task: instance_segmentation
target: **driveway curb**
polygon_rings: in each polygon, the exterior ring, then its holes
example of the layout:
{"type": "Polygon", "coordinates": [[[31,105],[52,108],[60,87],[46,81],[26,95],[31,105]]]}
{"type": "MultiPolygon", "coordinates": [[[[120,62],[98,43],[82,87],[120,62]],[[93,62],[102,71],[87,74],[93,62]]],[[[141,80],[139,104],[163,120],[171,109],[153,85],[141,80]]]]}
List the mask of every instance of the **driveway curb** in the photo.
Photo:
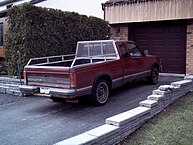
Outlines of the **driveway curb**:
{"type": "Polygon", "coordinates": [[[24,80],[21,80],[21,83],[19,79],[4,77],[0,77],[0,93],[2,94],[6,94],[18,96],[22,96],[22,94],[19,89],[19,85],[24,84],[24,80]]]}
{"type": "Polygon", "coordinates": [[[185,76],[183,80],[171,83],[170,85],[162,85],[156,90],[152,91],[152,95],[148,96],[147,95],[147,100],[142,101],[139,103],[139,107],[130,110],[106,119],[106,123],[105,124],[101,126],[76,136],[62,141],[55,144],[56,145],[93,145],[91,144],[98,145],[110,145],[119,143],[121,141],[141,126],[148,120],[154,116],[155,115],[159,113],[165,108],[176,100],[183,96],[187,93],[193,90],[193,75],[188,75],[190,76],[185,76]]]}

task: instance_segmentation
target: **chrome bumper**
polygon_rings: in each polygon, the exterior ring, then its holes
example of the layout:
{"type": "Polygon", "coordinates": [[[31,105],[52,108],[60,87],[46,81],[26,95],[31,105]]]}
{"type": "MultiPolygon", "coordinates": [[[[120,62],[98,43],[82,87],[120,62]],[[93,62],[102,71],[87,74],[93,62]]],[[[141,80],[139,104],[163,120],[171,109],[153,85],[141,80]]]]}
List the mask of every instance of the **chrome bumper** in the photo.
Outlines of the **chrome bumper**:
{"type": "Polygon", "coordinates": [[[33,94],[33,95],[38,94],[45,94],[50,96],[51,97],[55,97],[69,99],[75,98],[77,96],[76,94],[76,90],[74,89],[65,89],[55,88],[51,88],[47,87],[47,89],[46,93],[42,93],[41,90],[41,88],[45,88],[46,87],[34,86],[23,85],[19,86],[19,88],[22,94],[26,95],[33,94]]]}
{"type": "Polygon", "coordinates": [[[19,88],[22,94],[29,95],[29,94],[40,93],[40,88],[36,86],[30,86],[24,85],[20,85],[19,88]]]}

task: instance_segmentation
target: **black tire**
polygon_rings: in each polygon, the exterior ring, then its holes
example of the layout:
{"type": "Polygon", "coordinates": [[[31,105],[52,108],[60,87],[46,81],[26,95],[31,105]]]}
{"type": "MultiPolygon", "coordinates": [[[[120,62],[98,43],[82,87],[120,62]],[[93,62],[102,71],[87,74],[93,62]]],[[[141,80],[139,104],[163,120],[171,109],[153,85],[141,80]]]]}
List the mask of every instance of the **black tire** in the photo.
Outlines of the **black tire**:
{"type": "Polygon", "coordinates": [[[55,97],[51,97],[49,98],[55,102],[60,102],[64,101],[64,99],[55,97]]]}
{"type": "Polygon", "coordinates": [[[32,95],[34,94],[30,94],[22,93],[22,97],[27,97],[31,95],[32,95]]]}
{"type": "Polygon", "coordinates": [[[153,68],[152,66],[150,77],[149,75],[148,82],[151,84],[157,84],[158,82],[159,73],[158,68],[154,66],[153,68]]]}
{"type": "Polygon", "coordinates": [[[101,106],[106,104],[108,100],[109,96],[109,87],[108,83],[104,80],[99,80],[99,82],[98,80],[94,86],[92,93],[91,101],[93,105],[97,106],[101,106]]]}

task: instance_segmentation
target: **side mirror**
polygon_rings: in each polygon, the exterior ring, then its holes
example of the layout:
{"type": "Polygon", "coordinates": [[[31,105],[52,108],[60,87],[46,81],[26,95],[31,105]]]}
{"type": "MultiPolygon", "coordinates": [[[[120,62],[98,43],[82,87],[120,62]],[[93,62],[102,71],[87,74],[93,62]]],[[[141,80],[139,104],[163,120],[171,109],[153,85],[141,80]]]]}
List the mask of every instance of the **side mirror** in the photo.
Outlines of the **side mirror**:
{"type": "Polygon", "coordinates": [[[147,55],[149,55],[149,51],[148,50],[144,50],[144,54],[147,55]]]}

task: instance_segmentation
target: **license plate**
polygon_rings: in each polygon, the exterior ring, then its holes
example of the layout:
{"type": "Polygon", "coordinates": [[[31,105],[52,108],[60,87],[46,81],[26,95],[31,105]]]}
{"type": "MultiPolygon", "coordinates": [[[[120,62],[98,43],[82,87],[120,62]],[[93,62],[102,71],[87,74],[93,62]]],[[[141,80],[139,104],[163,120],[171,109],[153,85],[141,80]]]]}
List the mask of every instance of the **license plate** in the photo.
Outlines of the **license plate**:
{"type": "Polygon", "coordinates": [[[47,94],[49,94],[49,88],[41,87],[40,89],[40,93],[47,94]]]}

